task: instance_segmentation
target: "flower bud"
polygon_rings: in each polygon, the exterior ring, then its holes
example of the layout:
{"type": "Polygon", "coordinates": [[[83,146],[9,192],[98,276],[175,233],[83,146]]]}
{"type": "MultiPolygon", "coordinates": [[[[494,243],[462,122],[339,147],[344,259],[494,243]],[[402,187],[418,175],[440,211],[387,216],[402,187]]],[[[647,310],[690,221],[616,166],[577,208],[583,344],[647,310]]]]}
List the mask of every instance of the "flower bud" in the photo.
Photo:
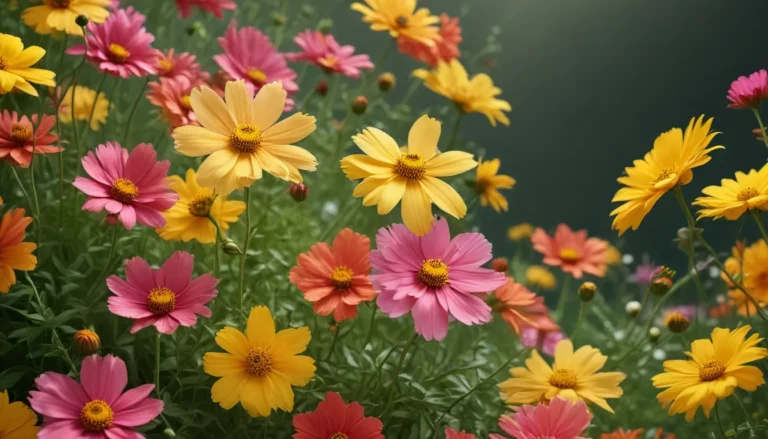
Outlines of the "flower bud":
{"type": "Polygon", "coordinates": [[[580,298],[583,302],[588,302],[592,300],[597,290],[597,286],[592,282],[584,282],[579,288],[577,293],[580,298]]]}
{"type": "Polygon", "coordinates": [[[631,317],[635,317],[640,313],[642,306],[639,301],[631,301],[626,304],[625,309],[627,315],[631,317]]]}
{"type": "Polygon", "coordinates": [[[358,96],[353,102],[351,108],[352,112],[357,115],[361,115],[365,113],[368,107],[368,100],[363,96],[358,96]]]}
{"type": "Polygon", "coordinates": [[[89,22],[89,17],[86,15],[81,15],[83,14],[76,16],[75,23],[80,27],[85,27],[89,22]]]}
{"type": "Polygon", "coordinates": [[[329,330],[330,332],[335,334],[338,330],[338,325],[334,324],[332,324],[329,326],[329,330]]]}
{"type": "Polygon", "coordinates": [[[662,266],[654,275],[648,288],[651,293],[658,296],[663,296],[673,287],[673,278],[676,272],[667,267],[662,266]]]}
{"type": "Polygon", "coordinates": [[[317,85],[315,89],[315,93],[323,97],[327,95],[329,89],[329,85],[327,81],[323,80],[321,80],[317,85]]]}
{"type": "Polygon", "coordinates": [[[221,246],[222,250],[225,254],[232,255],[238,255],[242,254],[242,251],[236,243],[230,238],[227,238],[222,241],[221,246]]]}
{"type": "Polygon", "coordinates": [[[492,260],[491,265],[493,270],[497,272],[505,273],[507,272],[509,268],[509,264],[507,259],[502,257],[500,257],[492,260]]]}
{"type": "Polygon", "coordinates": [[[392,73],[386,72],[381,74],[378,78],[378,86],[381,91],[386,92],[393,88],[396,84],[396,78],[392,73]]]}
{"type": "Polygon", "coordinates": [[[300,202],[306,200],[308,196],[309,191],[309,187],[302,183],[295,183],[290,186],[289,192],[291,196],[296,202],[300,202]]]}
{"type": "Polygon", "coordinates": [[[681,333],[686,331],[690,325],[690,320],[679,312],[672,312],[666,316],[665,320],[665,324],[670,332],[677,333],[681,333]]]}
{"type": "Polygon", "coordinates": [[[287,20],[287,18],[283,15],[279,13],[275,12],[276,13],[273,13],[271,17],[273,25],[276,26],[281,26],[285,24],[287,20]]]}
{"type": "Polygon", "coordinates": [[[648,334],[650,341],[655,342],[657,342],[660,336],[661,332],[658,327],[651,327],[649,330],[649,334],[648,334]]]}
{"type": "Polygon", "coordinates": [[[315,8],[312,6],[308,4],[304,4],[301,8],[301,14],[306,17],[312,17],[316,12],[315,8]]]}
{"type": "Polygon", "coordinates": [[[319,21],[317,26],[316,29],[324,34],[329,32],[332,29],[333,25],[333,20],[325,18],[319,21]]]}
{"type": "Polygon", "coordinates": [[[85,356],[97,353],[100,347],[100,338],[97,333],[89,329],[83,329],[77,332],[76,332],[73,338],[73,349],[79,354],[85,356]]]}
{"type": "Polygon", "coordinates": [[[171,438],[175,438],[176,436],[174,430],[170,428],[166,428],[163,432],[163,434],[167,437],[171,438]]]}

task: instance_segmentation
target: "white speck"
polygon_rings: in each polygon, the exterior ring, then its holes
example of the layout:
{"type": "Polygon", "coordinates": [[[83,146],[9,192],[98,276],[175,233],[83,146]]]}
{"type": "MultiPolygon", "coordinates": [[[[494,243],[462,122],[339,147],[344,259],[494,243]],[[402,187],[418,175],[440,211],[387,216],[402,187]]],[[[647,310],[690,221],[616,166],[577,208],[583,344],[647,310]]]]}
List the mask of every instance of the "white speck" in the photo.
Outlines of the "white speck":
{"type": "Polygon", "coordinates": [[[719,277],[720,275],[720,270],[718,267],[714,266],[710,266],[708,272],[709,276],[714,279],[719,277]]]}
{"type": "Polygon", "coordinates": [[[718,304],[722,304],[726,303],[726,296],[721,294],[716,296],[716,300],[718,304]]]}
{"type": "Polygon", "coordinates": [[[660,349],[656,349],[653,353],[653,358],[658,361],[661,361],[665,359],[666,358],[666,354],[664,350],[660,349]]]}
{"type": "Polygon", "coordinates": [[[338,213],[338,204],[333,201],[328,201],[323,204],[322,208],[321,213],[323,217],[330,218],[335,217],[338,213]]]}
{"type": "Polygon", "coordinates": [[[622,256],[622,260],[623,264],[628,265],[632,264],[634,262],[634,258],[633,255],[629,254],[625,254],[622,256]]]}
{"type": "Polygon", "coordinates": [[[631,301],[626,304],[625,309],[625,310],[628,315],[633,317],[637,315],[641,311],[642,305],[637,301],[631,301]]]}
{"type": "Polygon", "coordinates": [[[661,333],[659,328],[655,327],[651,327],[649,331],[649,335],[652,337],[659,337],[661,333]]]}
{"type": "Polygon", "coordinates": [[[623,330],[616,330],[618,331],[614,331],[613,335],[616,340],[620,341],[624,339],[625,334],[623,330]]]}

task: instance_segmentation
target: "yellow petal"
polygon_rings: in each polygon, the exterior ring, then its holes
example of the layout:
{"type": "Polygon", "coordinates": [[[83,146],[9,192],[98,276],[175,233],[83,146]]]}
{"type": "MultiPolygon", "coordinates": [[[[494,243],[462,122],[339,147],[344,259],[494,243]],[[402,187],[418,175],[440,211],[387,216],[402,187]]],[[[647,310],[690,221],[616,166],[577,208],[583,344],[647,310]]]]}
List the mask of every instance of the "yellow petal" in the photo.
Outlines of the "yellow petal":
{"type": "Polygon", "coordinates": [[[226,103],[237,124],[254,124],[254,111],[252,98],[243,80],[236,81],[227,83],[225,89],[225,97],[226,103]]]}
{"type": "Polygon", "coordinates": [[[357,154],[346,157],[341,160],[341,168],[349,179],[354,180],[374,176],[392,176],[394,170],[393,165],[368,155],[357,154]]]}
{"type": "Polygon", "coordinates": [[[15,68],[29,67],[33,65],[39,61],[45,55],[46,51],[40,47],[36,46],[30,46],[24,50],[15,57],[8,60],[9,64],[15,68]]]}
{"type": "Polygon", "coordinates": [[[381,130],[374,127],[367,127],[363,132],[352,137],[355,144],[366,154],[375,159],[385,163],[395,164],[401,153],[397,142],[390,136],[381,130]]]}
{"type": "Polygon", "coordinates": [[[316,127],[316,121],[315,117],[301,113],[297,113],[273,125],[262,132],[262,136],[263,142],[267,144],[284,145],[289,145],[299,141],[305,138],[315,131],[316,127]]]}
{"type": "Polygon", "coordinates": [[[314,360],[310,357],[302,355],[295,355],[293,356],[275,356],[273,359],[274,370],[287,378],[291,385],[296,386],[303,386],[307,384],[314,375],[316,368],[314,364],[314,360]]]}
{"type": "Polygon", "coordinates": [[[409,132],[408,141],[408,152],[412,154],[419,154],[424,160],[428,160],[435,155],[441,131],[441,123],[435,119],[431,118],[426,115],[424,115],[416,121],[409,132]]]}
{"type": "Polygon", "coordinates": [[[238,153],[229,149],[221,149],[213,153],[205,159],[198,170],[197,177],[198,183],[203,186],[214,189],[224,195],[231,193],[234,188],[231,181],[226,181],[226,178],[238,162],[239,157],[238,153]]]}
{"type": "Polygon", "coordinates": [[[269,145],[265,145],[261,148],[267,151],[272,155],[278,159],[288,163],[299,169],[303,170],[312,171],[316,170],[318,162],[314,155],[309,152],[305,149],[294,145],[271,144],[269,145]]]}
{"type": "Polygon", "coordinates": [[[254,117],[254,124],[263,131],[267,131],[271,127],[272,127],[282,114],[285,106],[285,102],[287,94],[280,82],[273,82],[261,88],[254,99],[253,107],[255,112],[254,117]]]}
{"type": "Polygon", "coordinates": [[[397,204],[402,199],[406,189],[407,179],[401,176],[397,175],[392,178],[383,186],[381,194],[379,198],[377,211],[379,215],[387,215],[397,204]]]}
{"type": "Polygon", "coordinates": [[[428,198],[438,206],[443,211],[459,219],[464,217],[467,211],[467,207],[463,200],[453,187],[439,179],[426,176],[419,180],[428,198]]]}
{"type": "Polygon", "coordinates": [[[272,345],[275,335],[275,327],[273,319],[269,310],[266,306],[258,306],[251,309],[248,321],[247,330],[248,340],[253,348],[259,347],[266,348],[272,345]]]}
{"type": "Polygon", "coordinates": [[[204,371],[208,374],[217,377],[221,377],[238,374],[245,371],[243,359],[227,353],[212,352],[204,353],[203,360],[204,371]]]}
{"type": "Polygon", "coordinates": [[[457,175],[477,167],[477,162],[472,158],[472,154],[459,151],[449,151],[447,152],[438,154],[426,162],[426,171],[425,175],[435,177],[445,177],[457,175]]]}
{"type": "Polygon", "coordinates": [[[244,407],[252,417],[265,417],[270,415],[272,409],[272,405],[269,400],[272,392],[271,383],[267,383],[266,378],[261,378],[253,377],[243,383],[241,395],[241,402],[244,407]]]}
{"type": "Polygon", "coordinates": [[[216,151],[223,149],[228,148],[228,137],[203,127],[187,125],[174,129],[172,136],[175,142],[175,149],[182,154],[191,157],[196,157],[210,154],[216,151]]]}
{"type": "Polygon", "coordinates": [[[244,359],[248,354],[251,348],[248,340],[243,333],[236,329],[231,327],[225,327],[216,333],[216,344],[231,354],[239,358],[244,359]]]}
{"type": "Polygon", "coordinates": [[[268,151],[260,147],[255,154],[259,164],[263,170],[276,177],[288,181],[291,179],[289,170],[282,161],[278,159],[268,151]]]}
{"type": "Polygon", "coordinates": [[[301,327],[282,330],[275,335],[274,342],[274,349],[287,355],[296,355],[306,350],[307,346],[311,339],[311,334],[308,327],[301,327]]]}
{"type": "Polygon", "coordinates": [[[249,380],[249,376],[246,372],[238,374],[223,377],[216,381],[212,387],[211,390],[212,401],[217,403],[223,408],[228,410],[234,407],[240,400],[241,390],[246,382],[249,380]]]}
{"type": "Polygon", "coordinates": [[[406,190],[401,202],[401,210],[403,221],[407,228],[413,233],[420,236],[427,234],[431,230],[433,220],[430,201],[419,182],[415,180],[408,180],[406,190]]]}
{"type": "Polygon", "coordinates": [[[224,101],[211,89],[205,86],[200,86],[202,87],[193,89],[190,98],[191,105],[198,120],[202,126],[227,137],[233,133],[236,127],[236,122],[233,117],[224,101]]]}

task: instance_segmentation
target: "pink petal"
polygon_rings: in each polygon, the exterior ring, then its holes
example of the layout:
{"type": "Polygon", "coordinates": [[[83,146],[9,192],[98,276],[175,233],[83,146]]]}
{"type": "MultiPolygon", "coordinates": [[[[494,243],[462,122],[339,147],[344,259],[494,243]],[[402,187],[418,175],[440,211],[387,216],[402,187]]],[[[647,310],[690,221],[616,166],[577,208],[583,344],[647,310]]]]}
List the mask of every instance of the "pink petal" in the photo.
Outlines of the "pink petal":
{"type": "Polygon", "coordinates": [[[140,257],[135,257],[125,262],[125,270],[128,283],[140,291],[144,291],[149,295],[150,290],[156,287],[153,276],[153,271],[147,262],[147,261],[140,257]]]}
{"type": "Polygon", "coordinates": [[[83,407],[90,399],[85,392],[81,385],[68,376],[52,372],[46,372],[35,379],[35,384],[40,391],[31,391],[29,401],[32,408],[39,413],[49,417],[61,419],[77,419],[83,407]]]}
{"type": "Polygon", "coordinates": [[[448,312],[443,309],[439,304],[435,294],[423,294],[415,303],[411,311],[414,319],[416,332],[423,336],[427,340],[440,340],[444,339],[447,333],[448,323],[448,312]]]}
{"type": "Polygon", "coordinates": [[[86,433],[82,427],[79,420],[69,420],[49,422],[45,422],[42,428],[38,433],[37,438],[42,439],[83,438],[86,433]]]}
{"type": "Polygon", "coordinates": [[[177,294],[181,293],[189,284],[192,276],[194,264],[194,256],[188,252],[182,251],[176,251],[166,261],[161,268],[154,273],[156,285],[162,285],[168,288],[177,294]]]}
{"type": "Polygon", "coordinates": [[[125,363],[120,358],[110,355],[103,357],[96,355],[91,355],[83,360],[81,368],[81,382],[84,389],[92,400],[99,399],[104,401],[111,405],[115,402],[120,395],[127,384],[127,371],[125,363]]]}
{"type": "Polygon", "coordinates": [[[115,412],[114,423],[124,427],[134,427],[146,424],[157,417],[162,411],[164,407],[164,402],[157,399],[147,397],[154,388],[153,384],[147,384],[128,391],[122,395],[118,401],[122,404],[118,407],[114,405],[113,409],[115,412]]]}
{"type": "Polygon", "coordinates": [[[111,197],[111,193],[110,189],[106,186],[102,184],[84,177],[76,177],[73,183],[73,185],[87,195],[95,197],[106,198],[111,197]]]}
{"type": "Polygon", "coordinates": [[[419,240],[424,258],[429,259],[443,259],[445,256],[451,243],[449,226],[447,220],[443,217],[435,222],[431,231],[419,239],[419,240]]]}
{"type": "Polygon", "coordinates": [[[140,304],[133,302],[122,297],[113,296],[108,298],[108,308],[113,314],[128,318],[137,319],[146,318],[154,315],[152,311],[149,310],[146,303],[140,304]]]}
{"type": "Polygon", "coordinates": [[[382,291],[377,298],[377,304],[381,310],[392,318],[396,318],[410,312],[416,300],[415,298],[409,296],[401,300],[394,300],[394,292],[386,291],[382,291]]]}

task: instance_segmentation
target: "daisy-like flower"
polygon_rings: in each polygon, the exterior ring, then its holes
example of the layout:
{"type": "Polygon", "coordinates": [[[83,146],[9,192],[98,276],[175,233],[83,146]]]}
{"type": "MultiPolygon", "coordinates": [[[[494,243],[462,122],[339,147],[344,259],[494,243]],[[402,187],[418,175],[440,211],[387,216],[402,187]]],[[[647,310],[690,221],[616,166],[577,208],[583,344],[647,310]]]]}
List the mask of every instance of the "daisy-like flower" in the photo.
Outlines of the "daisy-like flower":
{"type": "MultiPolygon", "coordinates": [[[[523,405],[513,414],[502,416],[499,422],[499,427],[506,433],[517,439],[537,439],[541,438],[554,439],[589,439],[582,435],[589,425],[592,416],[583,401],[572,402],[556,396],[549,404],[539,403],[535,406],[529,405],[523,405]]],[[[508,439],[503,435],[491,434],[489,439],[508,439]]]]}
{"type": "Polygon", "coordinates": [[[520,336],[520,340],[522,345],[527,348],[539,349],[543,354],[550,356],[554,356],[556,345],[562,340],[567,339],[566,335],[559,330],[559,328],[555,330],[544,330],[535,328],[531,326],[523,326],[520,336]]]}
{"type": "Polygon", "coordinates": [[[69,88],[62,99],[58,112],[60,122],[68,124],[72,122],[72,106],[74,100],[74,119],[77,121],[89,121],[90,130],[99,131],[101,126],[105,124],[108,118],[110,102],[107,99],[105,93],[101,92],[96,97],[96,91],[84,86],[77,85],[73,88],[69,88]]]}
{"type": "Polygon", "coordinates": [[[558,266],[565,272],[570,273],[574,278],[579,279],[586,273],[599,277],[603,277],[608,269],[605,260],[605,253],[609,247],[607,242],[597,238],[587,238],[587,230],[574,231],[564,224],[559,224],[553,237],[549,236],[542,228],[537,228],[532,237],[533,248],[544,256],[543,261],[546,265],[558,266]]]}
{"type": "Polygon", "coordinates": [[[356,402],[346,404],[340,395],[334,392],[328,392],[325,399],[319,403],[314,412],[298,414],[293,417],[293,425],[296,431],[292,439],[316,439],[320,438],[341,439],[384,439],[382,432],[383,424],[377,417],[364,417],[364,408],[356,402]]]}
{"type": "Polygon", "coordinates": [[[188,125],[198,125],[196,116],[192,110],[191,101],[191,93],[193,89],[205,83],[200,78],[193,82],[185,76],[177,76],[174,78],[162,77],[156,82],[150,82],[148,85],[150,89],[147,95],[148,100],[160,109],[164,119],[168,121],[170,129],[188,125]]]}
{"type": "Polygon", "coordinates": [[[326,316],[332,313],[335,321],[339,322],[357,316],[357,307],[360,303],[373,300],[376,295],[368,275],[371,269],[369,258],[370,242],[368,237],[345,228],[335,238],[332,246],[322,242],[313,245],[307,253],[300,254],[297,259],[297,265],[290,270],[289,279],[303,293],[306,300],[314,303],[313,309],[318,315],[326,316]]]}
{"type": "Polygon", "coordinates": [[[339,73],[351,78],[360,78],[360,70],[371,70],[374,66],[368,55],[364,54],[353,55],[355,48],[350,45],[341,46],[331,34],[325,35],[319,31],[307,30],[295,36],[294,41],[303,51],[298,53],[286,53],[286,58],[293,62],[304,61],[317,65],[328,73],[339,73]]]}
{"type": "Polygon", "coordinates": [[[623,428],[619,428],[619,429],[611,433],[604,433],[600,435],[600,439],[641,439],[644,432],[644,429],[628,430],[624,430],[623,428]]]}
{"type": "Polygon", "coordinates": [[[476,435],[468,433],[464,431],[458,432],[455,430],[448,428],[449,429],[445,429],[445,431],[446,439],[476,439],[476,435]]]}
{"type": "Polygon", "coordinates": [[[624,393],[619,385],[627,376],[622,372],[598,372],[605,364],[607,357],[591,346],[583,346],[574,352],[572,342],[566,339],[559,342],[556,347],[552,368],[541,357],[537,351],[533,351],[530,358],[526,361],[526,367],[517,367],[510,370],[512,377],[499,385],[501,397],[506,403],[512,405],[549,401],[558,396],[575,402],[581,400],[594,404],[613,414],[613,410],[607,403],[606,398],[619,398],[624,393]]]}
{"type": "Polygon", "coordinates": [[[86,54],[86,59],[93,64],[101,71],[124,79],[133,76],[141,77],[157,73],[155,67],[159,52],[151,46],[155,37],[144,28],[146,17],[129,6],[126,10],[121,9],[113,13],[101,24],[89,23],[87,27],[87,55],[85,45],[76,45],[66,51],[71,55],[81,55],[86,54]]]}
{"type": "Polygon", "coordinates": [[[768,209],[768,163],[758,171],[752,169],[746,174],[742,172],[736,172],[735,179],[721,179],[721,186],[709,186],[703,189],[702,193],[707,196],[699,197],[691,204],[704,207],[698,211],[698,218],[709,217],[716,219],[724,217],[729,220],[735,220],[748,211],[755,209],[764,211],[768,209]]]}
{"type": "Polygon", "coordinates": [[[194,54],[187,52],[176,54],[174,49],[170,49],[165,52],[159,52],[155,66],[158,76],[168,78],[176,78],[180,76],[186,77],[190,82],[206,82],[210,79],[210,75],[206,72],[202,71],[199,63],[198,63],[194,54]]]}
{"type": "Polygon", "coordinates": [[[447,220],[443,218],[437,220],[431,232],[419,238],[400,223],[380,229],[376,237],[377,249],[369,255],[375,272],[371,277],[375,288],[380,291],[377,303],[381,310],[394,319],[411,311],[415,324],[415,330],[427,340],[442,340],[447,334],[449,315],[465,325],[485,324],[491,320],[491,309],[484,300],[485,295],[504,284],[505,274],[481,267],[492,258],[491,245],[481,233],[463,233],[451,239],[447,220]]]}
{"type": "Polygon", "coordinates": [[[768,71],[763,69],[748,76],[740,76],[737,80],[733,81],[727,95],[727,99],[731,102],[727,107],[738,109],[758,109],[761,103],[768,98],[768,71]]]}
{"type": "Polygon", "coordinates": [[[751,328],[748,324],[732,331],[724,328],[716,328],[712,331],[711,338],[695,340],[691,345],[690,352],[686,352],[690,360],[669,360],[664,362],[665,372],[652,377],[654,387],[667,389],[657,395],[658,401],[665,407],[669,406],[669,415],[684,413],[686,421],[691,422],[700,406],[705,414],[708,418],[713,407],[718,400],[729,397],[737,387],[752,393],[765,382],[762,371],[757,367],[746,364],[768,357],[768,349],[757,347],[763,339],[757,334],[746,337],[751,328]]]}
{"type": "Polygon", "coordinates": [[[225,10],[236,10],[237,4],[232,0],[175,0],[177,6],[179,10],[179,15],[183,18],[188,18],[191,13],[191,7],[194,6],[198,8],[202,11],[210,12],[219,19],[222,19],[222,12],[225,10]]]}
{"type": "Polygon", "coordinates": [[[507,234],[509,239],[515,242],[530,238],[534,231],[534,226],[529,223],[522,223],[508,227],[507,234]]]}
{"type": "Polygon", "coordinates": [[[16,36],[0,33],[0,95],[17,90],[38,97],[38,93],[31,83],[49,86],[55,86],[54,78],[55,72],[31,67],[45,55],[46,51],[39,46],[30,46],[25,49],[21,39],[16,36]]]}
{"type": "Polygon", "coordinates": [[[556,331],[560,327],[549,317],[549,311],[544,302],[544,298],[537,295],[529,290],[523,285],[516,282],[513,278],[508,277],[505,284],[495,290],[494,294],[497,301],[493,306],[495,310],[499,311],[502,317],[513,330],[519,335],[521,334],[521,328],[525,326],[530,326],[538,330],[549,331],[556,331]]]}
{"type": "Polygon", "coordinates": [[[211,311],[205,305],[218,295],[215,287],[219,281],[207,273],[193,279],[194,255],[183,251],[177,251],[171,255],[159,269],[152,269],[144,258],[135,257],[125,262],[126,281],[112,274],[107,280],[107,286],[114,295],[108,299],[108,307],[113,314],[135,320],[130,333],[134,333],[153,324],[159,333],[171,334],[180,326],[194,326],[198,316],[211,317],[211,311]]]}
{"type": "Polygon", "coordinates": [[[173,207],[163,213],[166,221],[166,225],[157,229],[158,234],[165,240],[180,240],[187,242],[193,239],[203,244],[214,243],[216,239],[216,228],[208,217],[210,215],[218,224],[222,232],[229,230],[229,224],[237,221],[239,215],[245,210],[246,205],[243,201],[233,200],[228,200],[222,195],[215,196],[213,191],[198,184],[194,170],[190,169],[186,173],[186,180],[174,175],[169,177],[170,187],[179,194],[179,199],[173,207]]]}
{"type": "Polygon", "coordinates": [[[675,128],[662,134],[655,140],[653,148],[642,160],[634,160],[634,166],[625,168],[627,175],[620,177],[617,181],[626,186],[618,190],[611,201],[624,203],[612,211],[610,215],[615,217],[611,226],[621,234],[631,227],[635,231],[655,204],[663,195],[677,186],[690,183],[693,177],[692,169],[704,165],[712,158],[708,155],[713,150],[725,148],[721,146],[708,147],[717,134],[710,131],[713,119],[708,119],[705,123],[703,114],[698,119],[692,118],[684,133],[680,128],[675,128]]]}
{"type": "Polygon", "coordinates": [[[32,253],[38,246],[33,242],[24,242],[26,228],[34,219],[24,216],[26,210],[18,208],[4,214],[0,222],[0,293],[8,293],[10,287],[16,283],[16,278],[14,270],[25,271],[33,271],[37,264],[37,258],[32,253]]]}
{"type": "Polygon", "coordinates": [[[460,51],[458,47],[462,40],[462,30],[459,24],[459,18],[452,18],[443,13],[440,17],[441,26],[439,30],[440,39],[431,45],[408,38],[402,37],[398,39],[398,48],[400,52],[408,54],[416,60],[423,62],[433,67],[437,66],[440,61],[448,62],[460,56],[460,51]]]}
{"type": "Polygon", "coordinates": [[[425,86],[434,92],[443,96],[454,102],[465,113],[477,112],[486,116],[494,128],[498,122],[508,126],[510,121],[504,112],[511,111],[511,106],[507,101],[497,98],[503,91],[495,86],[491,78],[485,73],[477,74],[470,79],[464,67],[458,59],[454,59],[449,62],[440,61],[435,69],[431,71],[420,69],[413,72],[413,76],[423,80],[425,86]]]}
{"type": "Polygon", "coordinates": [[[38,114],[32,115],[31,120],[26,115],[20,116],[15,112],[4,110],[0,116],[0,158],[16,166],[28,168],[33,158],[33,154],[42,154],[58,152],[62,149],[53,145],[58,137],[50,132],[55,124],[55,116],[44,115],[38,126],[37,121],[38,114]],[[37,130],[33,129],[37,125],[37,130]]]}
{"type": "Polygon", "coordinates": [[[262,88],[254,98],[243,80],[226,83],[226,103],[210,88],[203,86],[192,91],[190,102],[200,126],[185,126],[174,129],[175,147],[181,154],[194,157],[209,155],[203,162],[198,171],[198,184],[215,189],[220,195],[228,195],[234,190],[249,186],[256,180],[262,178],[262,170],[278,178],[295,183],[303,182],[300,170],[315,171],[317,164],[316,158],[309,152],[292,144],[305,138],[316,129],[314,117],[301,113],[297,113],[277,123],[283,112],[286,100],[286,92],[279,83],[272,83],[262,88]]]}
{"type": "Polygon", "coordinates": [[[160,415],[164,407],[164,401],[149,397],[155,386],[151,384],[142,385],[124,392],[128,380],[126,364],[122,359],[109,355],[102,357],[98,355],[92,355],[83,360],[80,372],[80,383],[68,376],[53,372],[46,372],[34,380],[38,391],[30,391],[29,403],[32,409],[45,417],[38,438],[43,439],[74,438],[104,439],[119,438],[137,438],[144,437],[133,428],[148,423],[160,415]]]}
{"type": "Polygon", "coordinates": [[[29,407],[22,402],[18,401],[10,403],[7,391],[3,390],[0,394],[0,437],[7,439],[36,439],[39,429],[36,425],[37,423],[37,416],[29,407]]]}
{"type": "Polygon", "coordinates": [[[178,194],[170,192],[166,179],[170,164],[169,160],[157,161],[157,154],[151,144],[139,144],[130,153],[116,142],[107,142],[107,145],[99,145],[95,151],[88,152],[82,160],[83,167],[91,178],[77,177],[72,184],[89,196],[82,209],[87,211],[99,212],[105,209],[111,215],[115,215],[128,230],[132,230],[136,223],[155,228],[164,226],[166,222],[162,213],[172,207],[179,198],[178,194]]]}
{"type": "Polygon", "coordinates": [[[279,409],[289,412],[293,410],[294,394],[291,386],[304,387],[314,375],[316,368],[311,357],[297,354],[305,351],[311,337],[308,327],[286,329],[275,333],[275,327],[270,310],[262,305],[251,309],[245,334],[232,327],[226,327],[217,333],[215,341],[227,353],[209,352],[203,356],[203,364],[205,372],[215,377],[220,377],[211,389],[213,401],[228,411],[239,402],[252,417],[265,417],[270,415],[271,411],[279,409]]]}
{"type": "MultiPolygon", "coordinates": [[[[762,238],[744,249],[738,245],[733,248],[731,257],[727,259],[724,265],[728,273],[734,278],[741,279],[742,286],[750,293],[763,308],[768,306],[768,246],[762,238]]],[[[728,295],[740,314],[746,316],[756,315],[757,310],[753,302],[746,297],[743,292],[733,286],[725,273],[721,273],[721,277],[730,289],[728,295]]]]}
{"type": "Polygon", "coordinates": [[[489,205],[497,212],[508,211],[508,203],[505,197],[499,191],[499,189],[511,189],[516,184],[516,180],[510,176],[497,173],[501,164],[500,159],[494,159],[484,162],[480,159],[476,170],[475,188],[480,196],[481,205],[485,207],[489,205]]]}
{"type": "Polygon", "coordinates": [[[422,236],[431,230],[433,221],[431,204],[435,203],[440,209],[456,218],[463,218],[467,210],[466,205],[456,190],[438,178],[457,175],[476,167],[477,163],[469,153],[457,151],[439,153],[437,147],[441,129],[440,122],[425,115],[414,123],[409,133],[407,151],[402,151],[394,139],[377,128],[369,127],[352,138],[355,143],[365,154],[347,156],[341,160],[341,167],[350,180],[364,179],[353,191],[354,197],[363,197],[363,206],[379,205],[377,210],[380,215],[388,214],[400,201],[403,223],[415,234],[422,236]]]}
{"type": "Polygon", "coordinates": [[[416,9],[417,4],[416,0],[364,0],[366,4],[356,3],[351,4],[352,9],[363,14],[363,21],[370,24],[373,31],[387,31],[394,38],[411,40],[432,47],[441,39],[438,27],[434,26],[441,20],[437,16],[433,16],[427,8],[416,9]]]}
{"type": "Polygon", "coordinates": [[[36,33],[46,35],[57,31],[76,36],[83,36],[82,28],[76,23],[76,18],[80,15],[86,15],[92,23],[102,23],[110,14],[109,10],[110,0],[43,0],[42,5],[29,7],[23,11],[21,18],[24,23],[32,28],[36,33]]]}
{"type": "Polygon", "coordinates": [[[553,290],[557,285],[557,281],[555,275],[550,270],[543,266],[539,265],[532,265],[527,268],[525,273],[526,279],[526,283],[530,286],[535,286],[545,290],[553,290]]]}

